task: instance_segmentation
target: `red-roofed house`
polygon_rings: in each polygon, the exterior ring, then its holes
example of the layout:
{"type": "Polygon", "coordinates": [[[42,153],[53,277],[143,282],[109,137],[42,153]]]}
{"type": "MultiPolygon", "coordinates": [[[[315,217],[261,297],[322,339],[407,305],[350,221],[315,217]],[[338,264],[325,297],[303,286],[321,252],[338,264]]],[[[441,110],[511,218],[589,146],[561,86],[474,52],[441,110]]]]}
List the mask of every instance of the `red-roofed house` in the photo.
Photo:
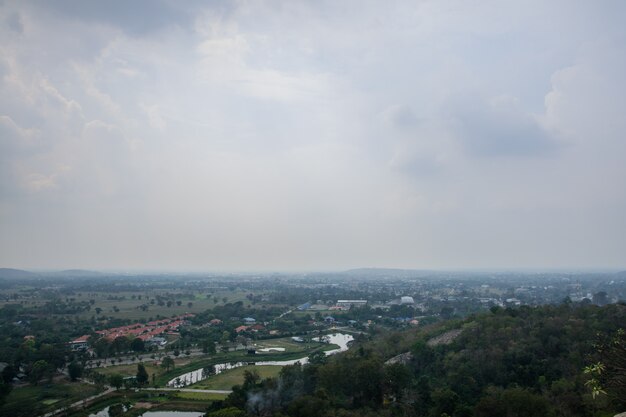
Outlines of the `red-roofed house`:
{"type": "Polygon", "coordinates": [[[236,328],[235,329],[236,332],[239,333],[247,330],[248,328],[248,326],[247,326],[241,325],[243,326],[240,326],[236,328]]]}
{"type": "Polygon", "coordinates": [[[71,341],[70,344],[70,348],[74,351],[82,350],[86,350],[88,347],[88,340],[90,337],[90,335],[84,335],[80,337],[71,341]]]}

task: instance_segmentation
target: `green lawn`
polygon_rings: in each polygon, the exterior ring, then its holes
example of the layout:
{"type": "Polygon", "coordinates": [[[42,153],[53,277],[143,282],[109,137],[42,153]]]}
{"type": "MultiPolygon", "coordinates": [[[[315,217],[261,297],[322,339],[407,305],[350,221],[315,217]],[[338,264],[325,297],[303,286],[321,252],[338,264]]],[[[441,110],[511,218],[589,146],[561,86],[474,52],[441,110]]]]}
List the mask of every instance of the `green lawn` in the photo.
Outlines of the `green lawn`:
{"type": "Polygon", "coordinates": [[[224,390],[230,390],[233,386],[242,384],[244,380],[244,372],[255,370],[262,378],[277,377],[283,367],[279,366],[265,366],[267,365],[257,366],[249,365],[226,371],[191,386],[189,388],[224,390]]]}

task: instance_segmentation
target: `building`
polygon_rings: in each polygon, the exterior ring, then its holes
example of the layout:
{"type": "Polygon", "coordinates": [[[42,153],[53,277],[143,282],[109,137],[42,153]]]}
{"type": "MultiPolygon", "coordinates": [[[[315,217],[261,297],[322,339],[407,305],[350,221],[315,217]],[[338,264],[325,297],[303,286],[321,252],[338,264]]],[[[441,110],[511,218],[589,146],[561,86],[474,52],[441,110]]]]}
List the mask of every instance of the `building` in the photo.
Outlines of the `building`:
{"type": "Polygon", "coordinates": [[[367,304],[367,300],[337,300],[336,306],[337,305],[338,307],[345,308],[358,307],[362,307],[366,305],[367,304]]]}
{"type": "Polygon", "coordinates": [[[71,341],[69,344],[72,351],[77,351],[84,350],[88,349],[88,340],[90,337],[90,335],[84,335],[80,337],[71,341]]]}
{"type": "Polygon", "coordinates": [[[403,305],[411,305],[415,303],[413,297],[409,296],[402,296],[400,300],[400,304],[403,305]]]}
{"type": "Polygon", "coordinates": [[[167,340],[165,338],[161,337],[152,337],[145,342],[149,344],[149,345],[164,346],[167,344],[167,340]]]}
{"type": "Polygon", "coordinates": [[[247,317],[243,319],[243,322],[248,325],[256,323],[256,320],[254,318],[250,317],[247,317]]]}

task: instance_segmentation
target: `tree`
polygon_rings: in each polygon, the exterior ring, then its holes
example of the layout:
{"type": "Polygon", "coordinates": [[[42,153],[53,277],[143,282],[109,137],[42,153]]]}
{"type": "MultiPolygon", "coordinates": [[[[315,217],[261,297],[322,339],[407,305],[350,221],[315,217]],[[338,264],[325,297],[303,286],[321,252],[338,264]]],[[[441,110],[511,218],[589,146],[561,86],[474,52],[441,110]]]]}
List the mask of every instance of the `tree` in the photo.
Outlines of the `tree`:
{"type": "Polygon", "coordinates": [[[48,363],[44,360],[37,360],[33,365],[30,372],[29,377],[30,382],[36,385],[45,375],[50,373],[50,367],[48,363]]]}
{"type": "Polygon", "coordinates": [[[175,365],[175,363],[173,359],[169,356],[167,356],[162,360],[161,365],[161,367],[165,368],[166,372],[170,370],[170,369],[174,369],[175,365]]]}
{"type": "Polygon", "coordinates": [[[9,365],[7,365],[3,370],[1,376],[2,374],[2,378],[5,383],[10,384],[17,375],[17,371],[16,370],[13,366],[9,365]]]}
{"type": "Polygon", "coordinates": [[[109,384],[118,390],[120,389],[124,382],[124,378],[121,374],[115,373],[116,374],[111,374],[109,377],[109,384]]]}
{"type": "Polygon", "coordinates": [[[388,393],[397,399],[401,399],[404,391],[409,386],[411,379],[411,375],[407,367],[398,363],[386,365],[384,369],[385,387],[388,393]]]}
{"type": "Polygon", "coordinates": [[[211,412],[207,413],[207,417],[246,417],[247,413],[239,408],[233,407],[226,407],[228,408],[223,408],[216,411],[211,412]]]}
{"type": "Polygon", "coordinates": [[[259,374],[256,370],[252,370],[252,371],[245,370],[244,373],[244,379],[243,388],[246,389],[252,388],[256,386],[259,382],[261,378],[259,374]]]}
{"type": "Polygon", "coordinates": [[[326,363],[327,363],[328,358],[324,351],[320,350],[313,352],[309,355],[308,360],[310,364],[317,365],[322,365],[326,363]]]}
{"type": "Polygon", "coordinates": [[[77,362],[73,360],[68,366],[68,371],[71,381],[75,381],[82,376],[83,372],[83,366],[77,362]]]}
{"type": "Polygon", "coordinates": [[[131,343],[131,349],[136,352],[141,352],[145,351],[145,344],[143,340],[139,338],[135,338],[131,343]]]}
{"type": "Polygon", "coordinates": [[[144,365],[140,362],[138,365],[136,377],[137,382],[139,385],[143,385],[147,383],[149,379],[149,376],[146,370],[144,365]]]}
{"type": "Polygon", "coordinates": [[[114,339],[112,346],[113,348],[117,353],[120,353],[128,351],[130,347],[130,342],[128,338],[123,336],[120,336],[114,339]]]}
{"type": "Polygon", "coordinates": [[[90,374],[91,377],[95,385],[99,386],[100,387],[104,385],[107,380],[106,375],[103,374],[92,370],[90,374]]]}
{"type": "Polygon", "coordinates": [[[214,354],[216,353],[215,344],[210,340],[206,341],[205,340],[202,344],[202,352],[206,354],[214,354]]]}
{"type": "Polygon", "coordinates": [[[205,367],[202,369],[202,377],[206,379],[207,378],[210,376],[215,374],[215,367],[214,365],[210,365],[205,367]]]}
{"type": "Polygon", "coordinates": [[[6,383],[3,379],[0,379],[0,406],[1,406],[5,403],[5,398],[8,396],[12,389],[12,385],[10,383],[6,383]]]}
{"type": "Polygon", "coordinates": [[[230,339],[230,334],[228,331],[224,331],[220,340],[220,344],[225,345],[229,343],[230,339]]]}
{"type": "Polygon", "coordinates": [[[623,329],[619,329],[612,337],[606,337],[595,345],[596,351],[601,361],[585,367],[584,373],[588,375],[590,379],[585,383],[590,388],[594,398],[601,394],[606,394],[614,400],[622,407],[626,407],[626,333],[623,329]]]}
{"type": "Polygon", "coordinates": [[[115,404],[110,406],[108,411],[108,415],[111,417],[115,417],[122,416],[124,413],[124,408],[123,404],[119,403],[120,404],[115,404]]]}

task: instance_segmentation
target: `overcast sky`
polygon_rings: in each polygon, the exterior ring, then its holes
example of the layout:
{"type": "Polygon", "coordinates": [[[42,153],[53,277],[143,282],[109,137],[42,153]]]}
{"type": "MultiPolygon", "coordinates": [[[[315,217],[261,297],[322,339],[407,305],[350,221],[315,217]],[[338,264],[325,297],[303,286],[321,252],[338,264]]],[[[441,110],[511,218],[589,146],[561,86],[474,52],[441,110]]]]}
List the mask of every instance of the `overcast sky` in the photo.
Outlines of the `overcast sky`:
{"type": "Polygon", "coordinates": [[[447,268],[533,268],[626,267],[626,3],[622,1],[469,0],[399,1],[43,1],[36,1],[0,1],[0,266],[24,268],[86,268],[196,270],[325,270],[358,267],[447,268]]]}

